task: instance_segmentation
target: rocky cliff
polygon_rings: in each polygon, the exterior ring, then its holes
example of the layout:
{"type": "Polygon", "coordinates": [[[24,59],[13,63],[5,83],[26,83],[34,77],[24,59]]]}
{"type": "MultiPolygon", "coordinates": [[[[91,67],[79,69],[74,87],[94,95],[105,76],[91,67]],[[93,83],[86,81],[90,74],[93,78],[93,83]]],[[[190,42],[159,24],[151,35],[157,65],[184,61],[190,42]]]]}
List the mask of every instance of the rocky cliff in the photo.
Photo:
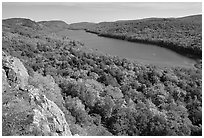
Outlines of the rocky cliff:
{"type": "Polygon", "coordinates": [[[18,58],[12,57],[6,53],[2,52],[2,103],[2,129],[3,135],[22,135],[59,136],[72,136],[68,123],[66,122],[65,115],[55,102],[48,98],[42,88],[41,89],[29,83],[28,79],[32,77],[28,75],[28,73],[22,62],[18,58]]]}

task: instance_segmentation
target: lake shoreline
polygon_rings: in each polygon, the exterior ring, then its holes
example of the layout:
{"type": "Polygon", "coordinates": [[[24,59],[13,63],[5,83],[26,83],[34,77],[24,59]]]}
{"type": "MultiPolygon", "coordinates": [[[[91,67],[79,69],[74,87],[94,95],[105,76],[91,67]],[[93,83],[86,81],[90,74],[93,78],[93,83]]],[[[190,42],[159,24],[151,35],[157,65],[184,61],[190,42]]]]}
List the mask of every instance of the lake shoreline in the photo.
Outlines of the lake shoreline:
{"type": "MultiPolygon", "coordinates": [[[[172,45],[168,44],[167,44],[163,42],[158,42],[146,40],[136,39],[125,38],[125,36],[118,36],[107,34],[101,34],[97,32],[85,29],[82,29],[83,30],[88,33],[90,33],[98,35],[99,37],[103,37],[116,39],[123,40],[131,42],[141,43],[144,44],[150,44],[161,47],[166,48],[175,52],[179,54],[192,59],[195,60],[196,64],[195,62],[194,67],[201,69],[202,67],[202,51],[199,55],[191,54],[190,55],[191,50],[183,48],[184,47],[179,47],[175,48],[176,46],[177,45],[170,44],[172,45]],[[173,47],[171,46],[173,45],[173,47]]],[[[81,29],[77,29],[80,30],[81,30],[81,29]]]]}
{"type": "Polygon", "coordinates": [[[108,34],[103,34],[93,31],[85,29],[82,29],[89,33],[97,34],[98,36],[103,37],[111,38],[116,39],[123,40],[127,41],[140,43],[145,44],[151,44],[156,46],[160,46],[161,47],[166,48],[175,52],[184,56],[192,59],[196,61],[202,60],[202,52],[197,55],[196,54],[192,54],[192,50],[181,47],[179,47],[173,44],[169,44],[164,42],[159,42],[147,40],[138,39],[134,39],[128,38],[124,36],[119,36],[108,34]]]}
{"type": "MultiPolygon", "coordinates": [[[[68,30],[77,31],[84,31],[84,33],[88,33],[93,34],[97,37],[98,35],[99,39],[101,37],[108,38],[112,39],[112,37],[114,41],[114,39],[116,40],[120,40],[124,42],[129,42],[133,44],[143,44],[141,45],[145,44],[150,45],[150,48],[152,47],[151,45],[156,46],[154,47],[158,47],[158,45],[157,45],[154,43],[149,43],[145,41],[141,41],[139,42],[126,39],[122,38],[117,38],[113,36],[102,35],[96,32],[91,31],[84,29],[70,29],[68,30]],[[126,41],[123,41],[124,40],[126,41]]],[[[185,54],[185,55],[175,51],[171,49],[167,48],[163,46],[159,46],[160,47],[173,52],[179,55],[190,59],[194,61],[194,63],[192,63],[192,66],[197,68],[201,68],[198,66],[202,65],[200,64],[201,62],[202,61],[198,59],[200,58],[195,58],[189,55],[185,54]]],[[[135,60],[140,60],[140,58],[135,58],[135,60]]],[[[144,49],[143,52],[145,52],[144,49]]],[[[179,64],[177,63],[176,63],[177,65],[179,64]]],[[[159,54],[158,52],[157,54],[159,54]]],[[[181,65],[182,67],[182,64],[181,65]]]]}

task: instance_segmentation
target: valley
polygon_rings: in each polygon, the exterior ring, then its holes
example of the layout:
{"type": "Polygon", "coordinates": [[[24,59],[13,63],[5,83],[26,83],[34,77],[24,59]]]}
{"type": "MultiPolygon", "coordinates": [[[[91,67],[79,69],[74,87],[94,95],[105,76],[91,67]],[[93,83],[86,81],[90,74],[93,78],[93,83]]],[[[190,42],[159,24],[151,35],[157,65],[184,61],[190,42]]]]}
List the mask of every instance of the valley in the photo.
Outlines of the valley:
{"type": "Polygon", "coordinates": [[[201,55],[202,55],[200,15],[191,17],[185,17],[177,19],[147,19],[132,21],[120,21],[108,23],[90,24],[86,22],[85,24],[69,25],[62,21],[43,21],[37,22],[30,19],[22,18],[13,18],[2,20],[2,132],[3,136],[25,136],[29,135],[36,136],[130,136],[202,136],[202,65],[201,55]],[[98,34],[98,35],[124,39],[120,40],[100,37],[82,31],[81,29],[98,34]],[[163,48],[153,45],[147,45],[146,42],[155,44],[162,43],[163,48]],[[128,42],[123,40],[136,41],[145,41],[145,44],[128,42]],[[177,53],[170,51],[166,48],[172,49],[174,51],[181,51],[177,53]],[[138,51],[135,51],[136,47],[138,47],[138,51]],[[121,52],[113,53],[117,50],[121,52]],[[122,55],[128,50],[125,55],[122,55]]]}

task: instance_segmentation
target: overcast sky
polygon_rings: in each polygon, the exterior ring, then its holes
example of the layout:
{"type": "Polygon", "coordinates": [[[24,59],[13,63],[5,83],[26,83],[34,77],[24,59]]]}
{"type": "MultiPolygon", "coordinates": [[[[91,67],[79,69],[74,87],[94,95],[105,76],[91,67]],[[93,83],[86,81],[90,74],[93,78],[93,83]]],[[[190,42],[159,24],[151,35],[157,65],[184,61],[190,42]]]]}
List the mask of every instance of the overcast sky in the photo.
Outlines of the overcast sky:
{"type": "Polygon", "coordinates": [[[132,20],[133,19],[137,19],[149,17],[178,17],[197,14],[202,14],[202,3],[197,2],[193,3],[186,2],[176,3],[152,3],[148,2],[144,3],[139,2],[131,3],[86,3],[45,3],[40,2],[32,3],[21,3],[3,2],[2,7],[2,15],[3,19],[15,17],[22,17],[31,19],[36,21],[49,20],[62,20],[68,23],[83,22],[83,21],[92,22],[112,21],[128,19],[132,20]]]}

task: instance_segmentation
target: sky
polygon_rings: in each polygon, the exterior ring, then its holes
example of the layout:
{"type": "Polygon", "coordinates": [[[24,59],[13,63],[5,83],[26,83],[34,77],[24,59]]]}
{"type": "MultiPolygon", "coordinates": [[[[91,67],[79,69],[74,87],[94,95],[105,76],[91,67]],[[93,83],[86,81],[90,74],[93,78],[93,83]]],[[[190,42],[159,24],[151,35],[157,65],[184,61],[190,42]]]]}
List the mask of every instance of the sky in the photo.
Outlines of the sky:
{"type": "Polygon", "coordinates": [[[202,14],[202,2],[167,2],[163,3],[155,2],[143,2],[145,3],[139,2],[115,2],[109,3],[95,2],[89,3],[91,2],[83,2],[85,3],[79,2],[75,3],[71,2],[61,3],[63,2],[37,2],[33,3],[29,2],[20,3],[10,2],[2,2],[2,19],[13,18],[20,18],[18,17],[28,18],[35,21],[61,20],[62,20],[69,24],[79,22],[101,22],[106,21],[127,20],[131,20],[144,18],[155,17],[165,17],[163,18],[172,17],[180,17],[189,15],[202,14]]]}

